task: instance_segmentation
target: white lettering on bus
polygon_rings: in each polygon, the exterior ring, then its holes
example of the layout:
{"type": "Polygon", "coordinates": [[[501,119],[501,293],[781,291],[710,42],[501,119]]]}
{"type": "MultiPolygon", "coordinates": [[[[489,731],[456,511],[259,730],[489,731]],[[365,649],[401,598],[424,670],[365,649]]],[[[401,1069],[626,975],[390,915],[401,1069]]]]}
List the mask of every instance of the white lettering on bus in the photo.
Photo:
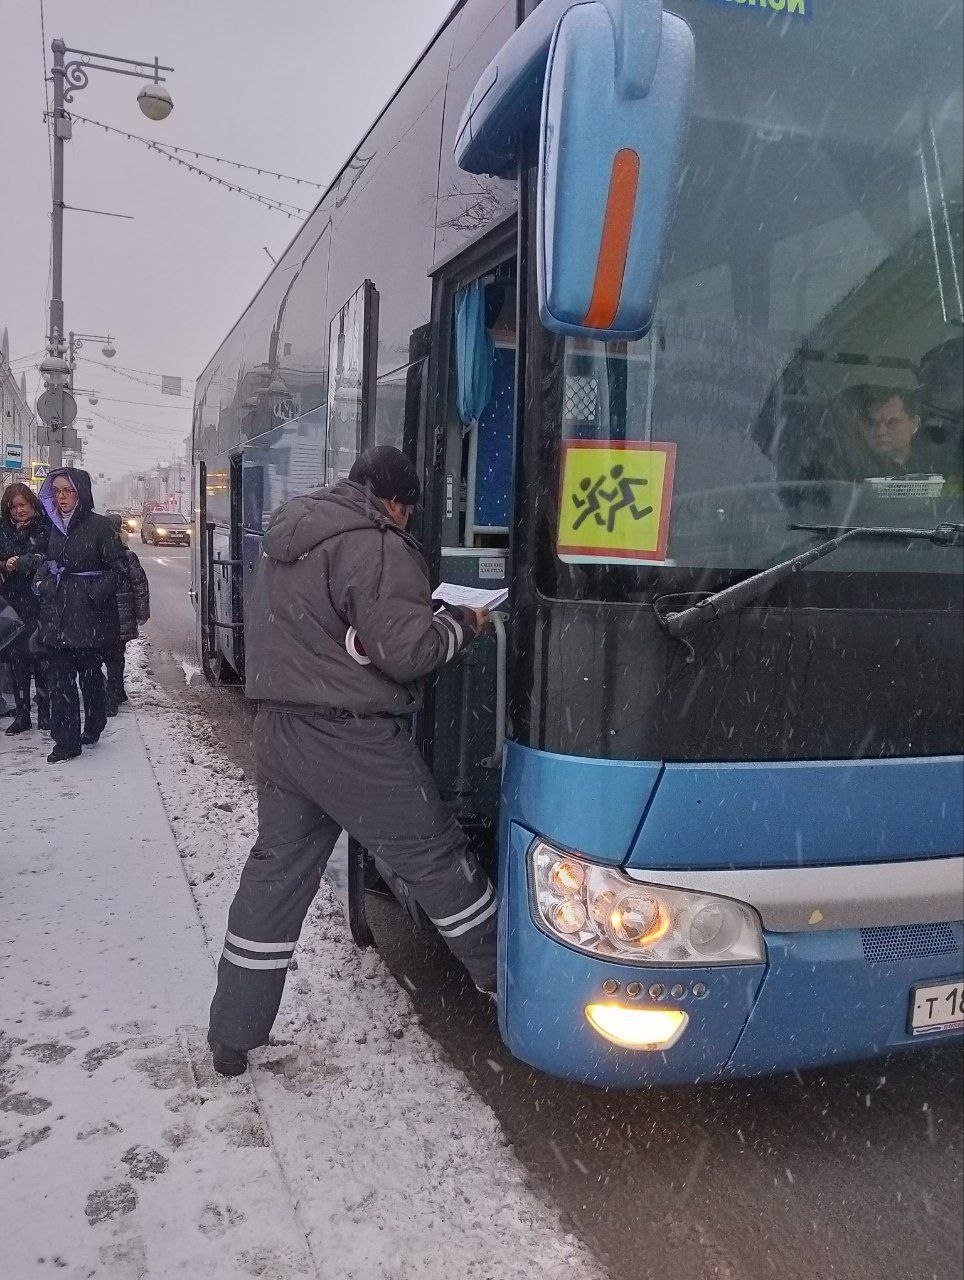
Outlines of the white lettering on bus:
{"type": "Polygon", "coordinates": [[[807,0],[727,0],[728,3],[734,3],[776,12],[786,12],[792,15],[807,16],[807,0]]]}

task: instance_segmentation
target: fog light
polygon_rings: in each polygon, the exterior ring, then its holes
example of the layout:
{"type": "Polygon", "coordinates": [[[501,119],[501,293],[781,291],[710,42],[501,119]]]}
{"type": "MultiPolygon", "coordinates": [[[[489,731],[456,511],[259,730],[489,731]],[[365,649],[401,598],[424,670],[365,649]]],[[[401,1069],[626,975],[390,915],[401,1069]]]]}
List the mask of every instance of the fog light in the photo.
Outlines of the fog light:
{"type": "Polygon", "coordinates": [[[590,1024],[598,1033],[619,1046],[639,1050],[656,1050],[669,1048],[682,1033],[689,1016],[681,1009],[644,1009],[613,1004],[592,1003],[586,1006],[585,1013],[590,1024]]]}

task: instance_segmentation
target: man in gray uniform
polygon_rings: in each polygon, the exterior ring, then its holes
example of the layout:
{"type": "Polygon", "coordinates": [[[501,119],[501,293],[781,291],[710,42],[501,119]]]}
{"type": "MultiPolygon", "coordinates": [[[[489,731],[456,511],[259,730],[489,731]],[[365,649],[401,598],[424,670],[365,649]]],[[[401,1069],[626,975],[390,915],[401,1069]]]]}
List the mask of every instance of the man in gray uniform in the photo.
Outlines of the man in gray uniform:
{"type": "Polygon", "coordinates": [[[400,451],[381,445],[362,454],[345,481],[285,503],[270,519],[256,573],[246,629],[246,695],[260,702],[253,731],[257,762],[259,831],[230,909],[208,1037],[217,1071],[231,1076],[245,1071],[248,1050],[267,1042],[301,927],[337,838],[343,829],[403,881],[481,990],[494,991],[496,980],[496,903],[493,885],[467,848],[465,836],[444,803],[408,731],[407,718],[420,708],[423,677],[452,660],[485,624],[485,615],[467,608],[434,612],[426,566],[415,541],[404,532],[421,492],[416,470],[400,451]]]}

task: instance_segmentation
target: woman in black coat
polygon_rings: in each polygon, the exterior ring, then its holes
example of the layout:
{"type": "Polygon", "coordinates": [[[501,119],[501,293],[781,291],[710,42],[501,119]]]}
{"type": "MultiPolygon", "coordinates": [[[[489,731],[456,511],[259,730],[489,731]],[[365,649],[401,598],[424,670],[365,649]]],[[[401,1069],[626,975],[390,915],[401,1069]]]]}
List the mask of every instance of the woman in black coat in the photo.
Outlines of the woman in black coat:
{"type": "Polygon", "coordinates": [[[49,728],[49,707],[45,664],[40,653],[31,651],[30,643],[39,622],[40,604],[32,589],[33,577],[45,560],[51,527],[37,497],[25,484],[15,483],[4,489],[0,501],[0,596],[11,605],[25,625],[25,629],[17,639],[3,650],[2,659],[9,667],[16,709],[15,718],[6,730],[8,736],[32,729],[31,710],[31,677],[35,682],[39,729],[49,728]]]}
{"type": "Polygon", "coordinates": [[[95,745],[107,722],[101,651],[119,641],[119,624],[116,594],[123,581],[124,548],[107,518],[94,513],[90,476],[83,470],[68,468],[50,472],[41,489],[39,498],[53,525],[45,564],[33,582],[41,603],[39,635],[46,652],[50,682],[50,717],[55,749],[47,759],[52,764],[79,756],[83,745],[95,745]],[[81,734],[80,705],[77,692],[78,677],[84,704],[84,728],[81,734]]]}

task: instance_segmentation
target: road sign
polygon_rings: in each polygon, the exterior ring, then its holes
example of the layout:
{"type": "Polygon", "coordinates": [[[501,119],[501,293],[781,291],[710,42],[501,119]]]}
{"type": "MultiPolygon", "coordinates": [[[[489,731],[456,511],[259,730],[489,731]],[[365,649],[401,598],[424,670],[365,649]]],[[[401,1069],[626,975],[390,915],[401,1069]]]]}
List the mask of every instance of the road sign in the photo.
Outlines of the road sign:
{"type": "Polygon", "coordinates": [[[18,443],[8,443],[4,445],[3,470],[16,471],[22,470],[23,460],[23,446],[18,443]]]}
{"type": "Polygon", "coordinates": [[[37,402],[37,412],[42,421],[49,426],[54,425],[65,427],[71,426],[76,419],[78,410],[76,400],[70,392],[65,390],[49,390],[42,393],[37,402]]]}
{"type": "Polygon", "coordinates": [[[565,444],[557,546],[559,558],[570,563],[647,564],[666,563],[676,444],[614,440],[570,440],[565,444]]]}
{"type": "Polygon", "coordinates": [[[34,463],[31,470],[31,480],[34,482],[42,482],[47,478],[49,471],[49,466],[44,463],[34,463]]]}

